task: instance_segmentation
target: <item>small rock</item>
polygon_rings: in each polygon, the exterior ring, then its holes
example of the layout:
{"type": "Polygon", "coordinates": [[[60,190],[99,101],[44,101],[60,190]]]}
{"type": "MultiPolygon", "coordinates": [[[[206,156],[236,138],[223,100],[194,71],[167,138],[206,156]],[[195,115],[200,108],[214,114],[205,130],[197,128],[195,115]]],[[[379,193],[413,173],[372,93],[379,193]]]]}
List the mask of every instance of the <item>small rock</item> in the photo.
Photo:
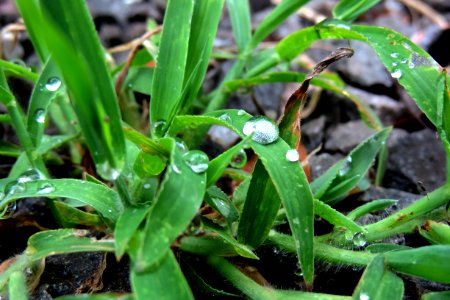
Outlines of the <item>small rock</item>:
{"type": "Polygon", "coordinates": [[[309,161],[309,163],[311,167],[311,176],[313,180],[320,176],[324,173],[333,165],[338,161],[343,158],[343,155],[339,154],[337,154],[331,155],[327,153],[323,153],[316,156],[312,156],[309,161]]]}
{"type": "Polygon", "coordinates": [[[392,125],[394,122],[403,117],[408,113],[404,104],[393,99],[387,96],[373,94],[360,89],[355,88],[350,86],[346,86],[347,91],[356,96],[371,108],[373,109],[384,125],[392,125]]]}
{"type": "Polygon", "coordinates": [[[432,130],[428,129],[418,131],[397,139],[390,149],[385,182],[387,187],[394,188],[415,193],[423,193],[423,187],[429,192],[445,183],[446,173],[446,157],[444,149],[440,141],[432,130]]]}
{"type": "Polygon", "coordinates": [[[301,130],[302,136],[302,140],[304,144],[309,152],[317,148],[323,141],[325,134],[325,129],[326,119],[323,115],[318,118],[309,121],[302,125],[301,130]]]}
{"type": "Polygon", "coordinates": [[[375,133],[375,130],[368,128],[362,120],[355,120],[357,121],[352,121],[342,124],[337,125],[336,127],[332,128],[327,131],[327,136],[325,145],[325,149],[333,151],[339,151],[346,154],[348,153],[360,143],[371,135],[375,133]]]}

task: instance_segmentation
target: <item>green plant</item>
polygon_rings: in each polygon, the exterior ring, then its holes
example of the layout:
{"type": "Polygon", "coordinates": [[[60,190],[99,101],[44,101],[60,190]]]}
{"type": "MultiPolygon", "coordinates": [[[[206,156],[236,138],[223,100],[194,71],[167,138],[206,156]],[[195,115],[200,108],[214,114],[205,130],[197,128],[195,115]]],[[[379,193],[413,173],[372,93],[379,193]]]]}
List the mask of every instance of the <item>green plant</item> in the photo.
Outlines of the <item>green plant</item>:
{"type": "MultiPolygon", "coordinates": [[[[114,76],[124,69],[123,65],[110,69],[84,2],[80,0],[16,0],[43,69],[38,74],[2,60],[0,66],[0,102],[9,110],[0,120],[14,126],[24,154],[14,145],[0,144],[2,153],[16,156],[17,160],[8,177],[0,180],[0,207],[4,208],[4,217],[18,199],[45,196],[61,229],[38,232],[29,239],[27,250],[0,276],[0,289],[15,299],[26,299],[25,272],[49,255],[85,251],[113,252],[119,260],[125,254],[131,258],[131,280],[133,293],[124,297],[132,299],[192,299],[192,293],[186,279],[199,282],[214,295],[230,295],[210,285],[196,273],[194,261],[182,272],[174,254],[190,253],[208,264],[251,299],[336,299],[349,297],[273,289],[257,285],[224,257],[238,256],[258,260],[254,250],[264,243],[297,254],[306,286],[312,288],[314,276],[314,260],[322,260],[334,264],[365,267],[365,271],[353,295],[357,299],[402,299],[404,286],[396,272],[450,284],[450,235],[448,226],[437,222],[446,219],[450,187],[448,182],[410,206],[374,224],[362,226],[354,221],[366,213],[392,205],[392,201],[378,200],[358,208],[346,216],[332,207],[358,185],[380,151],[380,162],[387,155],[384,144],[390,132],[390,128],[383,128],[377,117],[354,96],[349,94],[340,80],[319,74],[336,56],[321,63],[309,74],[275,71],[274,66],[291,61],[318,39],[352,39],[364,41],[372,47],[386,67],[406,90],[435,126],[450,158],[450,107],[447,75],[426,52],[401,35],[388,28],[347,24],[378,1],[362,1],[355,11],[349,1],[341,1],[334,11],[336,18],[298,31],[286,37],[273,48],[262,50],[255,49],[278,25],[307,1],[303,0],[282,1],[252,33],[247,1],[228,0],[233,31],[239,51],[234,65],[217,89],[205,96],[201,91],[224,0],[168,0],[157,58],[146,50],[138,50],[129,67],[128,74],[117,95],[113,88],[114,76]],[[312,183],[308,182],[297,156],[299,109],[309,83],[343,95],[356,104],[368,126],[378,131],[312,183]],[[239,88],[270,82],[303,82],[302,87],[291,97],[279,126],[264,117],[253,117],[241,110],[222,110],[229,94],[239,88]],[[101,180],[87,174],[85,179],[53,179],[47,166],[53,150],[65,145],[69,147],[73,163],[80,165],[80,156],[75,144],[86,144],[101,180]],[[223,125],[239,135],[243,140],[209,162],[207,156],[195,148],[210,125],[223,125]],[[14,76],[21,76],[36,83],[26,112],[22,112],[8,87],[3,70],[14,76]],[[376,242],[394,234],[411,232],[418,228],[434,245],[409,250],[376,242]],[[137,110],[132,90],[150,94],[150,133],[140,132],[138,124],[132,123],[137,110]],[[228,167],[245,147],[251,147],[259,157],[252,174],[228,167]],[[214,184],[225,173],[241,182],[231,199],[214,184]],[[314,236],[314,214],[335,225],[331,233],[320,236],[314,236]],[[192,222],[204,202],[217,212],[215,219],[200,216],[201,226],[192,222]],[[95,226],[114,238],[94,239],[88,230],[73,229],[76,225],[95,226]],[[60,135],[50,136],[44,133],[46,122],[50,117],[60,131],[60,135]],[[275,221],[289,221],[291,235],[273,230],[275,221]],[[365,251],[347,249],[353,245],[369,245],[365,251]],[[156,61],[156,69],[145,66],[150,61],[156,61]],[[95,210],[86,212],[79,208],[87,205],[95,210]]],[[[116,299],[118,295],[64,296],[60,299],[116,299]]],[[[384,163],[380,163],[378,177],[382,177],[384,163]]]]}

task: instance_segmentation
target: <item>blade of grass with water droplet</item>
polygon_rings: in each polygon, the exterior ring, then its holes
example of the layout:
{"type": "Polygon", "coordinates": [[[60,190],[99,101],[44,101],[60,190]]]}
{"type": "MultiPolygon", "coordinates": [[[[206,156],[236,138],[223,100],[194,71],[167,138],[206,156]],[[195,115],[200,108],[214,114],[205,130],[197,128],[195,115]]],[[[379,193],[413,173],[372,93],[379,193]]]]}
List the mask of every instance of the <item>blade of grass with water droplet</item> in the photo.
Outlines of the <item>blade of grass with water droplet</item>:
{"type": "Polygon", "coordinates": [[[331,224],[337,226],[341,226],[345,227],[349,230],[355,232],[364,232],[363,228],[352,220],[330,206],[316,199],[314,201],[314,213],[326,220],[331,224]]]}
{"type": "Polygon", "coordinates": [[[53,78],[59,78],[60,76],[55,64],[50,58],[45,65],[33,90],[28,107],[27,120],[27,129],[36,148],[39,146],[44,132],[45,124],[45,119],[47,115],[47,108],[56,94],[58,89],[62,89],[63,83],[54,91],[47,90],[47,83],[53,78]]]}
{"type": "Polygon", "coordinates": [[[313,27],[309,27],[291,34],[285,38],[277,45],[276,50],[282,59],[289,60],[293,59],[307,48],[314,42],[320,39],[353,39],[362,41],[368,43],[374,50],[388,71],[394,75],[406,90],[416,102],[419,107],[427,116],[433,124],[437,125],[437,100],[443,91],[439,86],[440,78],[444,76],[439,66],[429,54],[421,48],[416,45],[404,36],[390,29],[379,27],[363,25],[350,25],[334,20],[324,22],[313,27]]]}
{"type": "Polygon", "coordinates": [[[90,232],[86,230],[64,229],[60,229],[58,230],[49,230],[37,233],[30,237],[28,241],[28,246],[25,253],[31,261],[42,259],[50,255],[69,253],[94,251],[107,252],[114,252],[114,240],[98,240],[94,237],[90,237],[90,232]]]}
{"type": "MultiPolygon", "coordinates": [[[[162,121],[167,122],[171,120],[173,116],[174,110],[181,96],[185,74],[186,61],[188,52],[191,20],[194,4],[192,0],[169,0],[167,4],[164,20],[156,67],[153,75],[152,88],[152,98],[150,104],[150,121],[153,125],[157,122],[162,121]]],[[[164,132],[156,133],[153,127],[152,130],[153,134],[160,135],[164,132]]],[[[161,128],[164,131],[168,128],[161,128]]]]}
{"type": "Polygon", "coordinates": [[[205,198],[205,202],[207,203],[218,212],[225,218],[230,228],[231,228],[231,224],[239,219],[239,213],[237,209],[234,204],[222,190],[216,186],[211,186],[207,189],[207,193],[205,198]]]}
{"type": "Polygon", "coordinates": [[[36,38],[47,45],[57,66],[61,73],[66,84],[85,138],[97,167],[97,171],[106,179],[115,179],[122,169],[125,155],[125,146],[117,100],[113,89],[112,82],[106,67],[105,58],[99,39],[95,32],[94,26],[84,1],[42,1],[39,7],[35,1],[25,1],[19,0],[17,3],[21,12],[28,12],[23,18],[29,18],[25,22],[28,27],[39,28],[41,32],[36,38]]]}
{"type": "Polygon", "coordinates": [[[146,270],[159,262],[169,250],[172,243],[177,237],[186,227],[195,215],[199,208],[203,199],[206,187],[206,173],[195,173],[184,161],[183,154],[172,139],[165,139],[166,144],[172,149],[170,163],[167,169],[154,203],[146,219],[145,234],[143,241],[138,251],[135,266],[137,271],[141,272],[146,270]]]}
{"type": "Polygon", "coordinates": [[[244,50],[251,38],[251,25],[250,10],[248,0],[227,0],[227,6],[230,17],[233,33],[233,34],[240,53],[244,50]]]}
{"type": "Polygon", "coordinates": [[[161,262],[156,268],[150,272],[138,273],[135,269],[131,271],[131,283],[134,294],[134,299],[138,300],[159,299],[163,300],[180,299],[194,299],[194,298],[175,257],[171,251],[166,251],[164,257],[160,258],[161,262]]]}
{"type": "Polygon", "coordinates": [[[379,0],[367,0],[355,2],[351,0],[340,0],[338,4],[334,7],[332,13],[334,18],[347,22],[351,22],[355,20],[359,16],[364,13],[368,10],[375,5],[381,1],[379,0]]]}
{"type": "Polygon", "coordinates": [[[433,246],[428,246],[407,250],[402,250],[384,253],[386,265],[391,269],[398,272],[423,278],[428,280],[446,283],[450,283],[450,272],[447,271],[450,269],[450,246],[437,245],[433,246]]]}
{"type": "Polygon", "coordinates": [[[391,132],[391,128],[386,128],[370,137],[364,141],[354,149],[350,153],[345,159],[341,160],[334,165],[323,174],[311,183],[311,188],[315,196],[322,201],[326,203],[335,203],[348,193],[353,188],[358,184],[371,165],[379,150],[391,132]]]}
{"type": "Polygon", "coordinates": [[[384,260],[383,255],[377,255],[366,268],[353,294],[353,300],[360,300],[368,299],[373,300],[382,300],[386,299],[399,300],[403,299],[404,287],[403,281],[397,276],[391,272],[385,269],[384,260]]]}
{"type": "Polygon", "coordinates": [[[8,293],[9,299],[20,300],[27,300],[28,298],[28,291],[27,287],[24,273],[20,271],[15,271],[17,272],[12,273],[10,279],[9,278],[8,293]]]}
{"type": "Polygon", "coordinates": [[[19,199],[35,197],[62,197],[75,199],[93,207],[112,225],[116,222],[123,210],[123,206],[117,193],[108,187],[102,184],[97,184],[85,181],[73,179],[51,179],[47,180],[36,180],[23,183],[23,189],[12,194],[7,194],[0,202],[0,208],[19,199]]]}

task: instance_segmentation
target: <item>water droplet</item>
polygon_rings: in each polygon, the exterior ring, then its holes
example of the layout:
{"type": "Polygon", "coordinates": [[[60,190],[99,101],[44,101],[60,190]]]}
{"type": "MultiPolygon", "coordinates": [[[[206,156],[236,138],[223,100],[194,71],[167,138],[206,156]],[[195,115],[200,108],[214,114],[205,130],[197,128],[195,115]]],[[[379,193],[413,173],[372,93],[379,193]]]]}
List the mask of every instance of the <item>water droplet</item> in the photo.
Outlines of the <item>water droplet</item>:
{"type": "Polygon", "coordinates": [[[297,150],[295,149],[290,149],[286,152],[285,156],[288,161],[295,162],[299,160],[299,154],[297,150]]]}
{"type": "Polygon", "coordinates": [[[405,64],[407,63],[408,59],[406,58],[402,58],[404,59],[401,59],[400,63],[405,64]]]}
{"type": "Polygon", "coordinates": [[[172,169],[175,173],[180,174],[181,174],[181,170],[174,164],[172,165],[172,169]]]}
{"type": "Polygon", "coordinates": [[[232,159],[230,163],[230,165],[234,168],[241,168],[245,166],[247,162],[247,157],[246,153],[242,148],[232,159]]]}
{"type": "Polygon", "coordinates": [[[242,116],[246,114],[246,111],[241,109],[239,110],[238,110],[237,114],[238,116],[242,116]]]}
{"type": "Polygon", "coordinates": [[[397,70],[393,70],[395,71],[391,73],[392,78],[398,79],[401,78],[402,74],[402,71],[398,69],[397,70]]]}
{"type": "Polygon", "coordinates": [[[15,202],[11,202],[13,203],[8,203],[2,210],[0,213],[0,219],[7,219],[11,217],[16,211],[17,210],[17,206],[15,202]]]}
{"type": "Polygon", "coordinates": [[[35,114],[34,118],[37,123],[45,123],[46,116],[45,115],[45,110],[43,109],[37,109],[35,113],[35,114]]]}
{"type": "Polygon", "coordinates": [[[229,123],[233,122],[232,121],[231,117],[227,114],[226,113],[221,115],[218,118],[219,120],[229,123]]]}
{"type": "Polygon", "coordinates": [[[353,241],[354,235],[354,233],[348,230],[347,230],[344,235],[346,241],[353,241]]]}
{"type": "Polygon", "coordinates": [[[352,160],[350,156],[345,160],[345,161],[341,169],[339,170],[338,174],[339,176],[343,176],[347,174],[351,168],[351,164],[352,160]]]}
{"type": "Polygon", "coordinates": [[[365,237],[363,233],[359,232],[355,234],[353,240],[353,244],[358,247],[365,247],[367,243],[365,239],[365,237]]]}
{"type": "Polygon", "coordinates": [[[208,168],[209,159],[207,155],[203,152],[199,150],[194,150],[187,152],[183,157],[187,165],[196,173],[201,173],[205,172],[208,168]]]}
{"type": "Polygon", "coordinates": [[[149,183],[147,183],[143,185],[144,189],[150,189],[151,188],[151,184],[149,183]]]}
{"type": "Polygon", "coordinates": [[[394,67],[398,65],[398,63],[394,62],[393,61],[392,66],[394,66],[394,67]]]}
{"type": "Polygon", "coordinates": [[[111,213],[112,213],[112,209],[108,209],[108,212],[111,213]]]}
{"type": "Polygon", "coordinates": [[[395,52],[394,52],[389,55],[393,58],[398,58],[399,57],[399,53],[395,52]]]}
{"type": "Polygon", "coordinates": [[[38,171],[33,169],[24,172],[18,177],[17,182],[21,183],[25,183],[31,181],[42,179],[44,176],[38,171]]]}
{"type": "Polygon", "coordinates": [[[188,147],[187,146],[184,142],[184,141],[178,138],[175,139],[175,144],[178,149],[182,153],[186,153],[188,151],[188,147]]]}
{"type": "Polygon", "coordinates": [[[43,183],[39,188],[37,193],[40,194],[47,194],[55,191],[55,187],[52,184],[48,183],[43,183]]]}
{"type": "Polygon", "coordinates": [[[402,43],[403,47],[409,50],[411,49],[411,47],[407,42],[403,41],[402,41],[401,45],[402,43]]]}
{"type": "Polygon", "coordinates": [[[152,126],[152,128],[155,134],[159,136],[164,136],[165,131],[167,122],[164,120],[157,120],[152,126]]]}
{"type": "Polygon", "coordinates": [[[61,80],[59,78],[55,77],[50,77],[45,85],[45,88],[49,91],[54,92],[58,90],[60,88],[61,84],[61,80]]]}
{"type": "Polygon", "coordinates": [[[116,180],[120,175],[120,171],[112,167],[111,166],[108,161],[106,161],[98,165],[97,172],[104,178],[108,180],[116,180]]]}
{"type": "Polygon", "coordinates": [[[294,218],[293,220],[293,224],[298,225],[300,224],[300,222],[298,218],[294,218]]]}
{"type": "Polygon", "coordinates": [[[269,144],[276,141],[279,135],[279,130],[275,123],[267,117],[263,116],[256,116],[253,117],[245,123],[243,129],[243,133],[247,136],[253,134],[252,140],[261,144],[269,144]]]}
{"type": "Polygon", "coordinates": [[[370,300],[370,298],[368,294],[362,292],[359,297],[360,300],[370,300]]]}
{"type": "Polygon", "coordinates": [[[26,190],[26,187],[24,183],[16,180],[7,184],[5,188],[5,194],[9,195],[13,195],[18,193],[23,192],[26,190]]]}

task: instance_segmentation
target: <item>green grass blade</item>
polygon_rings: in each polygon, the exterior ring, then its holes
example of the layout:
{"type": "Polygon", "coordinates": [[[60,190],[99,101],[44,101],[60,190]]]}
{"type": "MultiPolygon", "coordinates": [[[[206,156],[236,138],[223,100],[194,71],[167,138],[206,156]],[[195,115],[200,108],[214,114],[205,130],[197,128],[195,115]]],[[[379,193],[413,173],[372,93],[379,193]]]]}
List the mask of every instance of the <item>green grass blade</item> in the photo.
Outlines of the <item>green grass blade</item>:
{"type": "Polygon", "coordinates": [[[423,294],[421,300],[443,300],[450,299],[450,291],[445,291],[443,292],[434,292],[423,294]]]}
{"type": "Polygon", "coordinates": [[[347,22],[351,22],[355,20],[355,19],[375,5],[381,1],[379,0],[368,0],[360,1],[356,2],[351,0],[340,0],[338,4],[334,7],[332,13],[334,18],[347,22]]]}
{"type": "MultiPolygon", "coordinates": [[[[180,98],[185,78],[185,72],[186,62],[189,46],[189,40],[191,20],[194,5],[192,0],[169,0],[167,4],[164,20],[156,68],[153,75],[152,90],[152,97],[150,105],[150,119],[153,135],[161,136],[167,128],[161,128],[163,132],[156,132],[155,129],[157,122],[169,122],[173,116],[175,108],[180,98]]],[[[163,127],[167,126],[164,123],[163,127]]]]}
{"type": "Polygon", "coordinates": [[[309,0],[284,0],[278,5],[273,9],[270,13],[261,23],[255,31],[251,41],[249,45],[250,50],[255,47],[266,38],[266,37],[292,14],[309,0]]]}
{"type": "Polygon", "coordinates": [[[314,213],[326,220],[331,224],[338,226],[342,226],[353,232],[364,232],[363,228],[352,220],[330,206],[316,199],[314,201],[314,213]]]}
{"type": "Polygon", "coordinates": [[[102,294],[83,294],[75,295],[63,296],[55,298],[55,300],[133,300],[134,298],[131,294],[115,293],[106,293],[102,294]]]}
{"type": "Polygon", "coordinates": [[[366,268],[353,294],[353,300],[367,299],[380,300],[388,299],[399,300],[403,299],[404,286],[402,280],[394,274],[385,269],[383,256],[380,255],[375,257],[372,261],[366,268]]]}
{"type": "Polygon", "coordinates": [[[450,226],[446,224],[442,223],[438,223],[433,221],[428,221],[426,224],[419,229],[419,233],[429,241],[434,244],[437,244],[450,245],[450,226]]]}
{"type": "Polygon", "coordinates": [[[46,257],[50,255],[69,253],[93,251],[110,252],[114,251],[114,240],[98,240],[89,236],[90,232],[86,230],[60,229],[58,230],[49,230],[37,233],[30,237],[28,241],[28,246],[26,250],[26,254],[30,260],[38,260],[46,257]]]}
{"type": "Polygon", "coordinates": [[[176,259],[171,251],[167,251],[165,256],[161,258],[161,262],[156,269],[151,272],[140,273],[135,270],[131,271],[131,282],[135,300],[141,300],[156,299],[167,300],[178,299],[182,300],[189,299],[194,299],[189,287],[181,271],[176,259]]]}
{"type": "Polygon", "coordinates": [[[437,101],[443,91],[439,84],[445,75],[441,72],[441,68],[428,53],[397,32],[386,28],[380,27],[361,25],[349,25],[335,20],[331,20],[296,32],[286,37],[277,45],[276,50],[282,59],[291,60],[306,49],[314,42],[320,39],[353,39],[362,41],[368,43],[374,50],[386,68],[399,82],[406,90],[416,102],[419,107],[427,116],[433,124],[437,125],[437,101]]]}
{"type": "Polygon", "coordinates": [[[125,148],[117,102],[106,67],[102,50],[84,1],[50,1],[44,3],[50,5],[61,5],[63,14],[56,21],[49,15],[44,15],[35,2],[19,0],[17,4],[22,12],[26,10],[32,14],[31,19],[26,21],[28,26],[41,28],[43,33],[37,37],[41,39],[48,45],[54,60],[61,72],[72,100],[85,138],[97,167],[97,171],[105,178],[111,180],[117,178],[123,166],[125,153],[125,148]],[[62,27],[70,29],[70,37],[62,31],[62,27]],[[67,18],[68,24],[64,23],[60,18],[67,18]],[[74,46],[73,41],[83,39],[74,46]],[[91,72],[92,67],[95,67],[96,73],[91,72]],[[63,23],[67,26],[57,26],[63,23]]]}
{"type": "Polygon", "coordinates": [[[364,141],[354,149],[350,153],[346,158],[340,161],[333,166],[322,175],[311,183],[311,188],[315,196],[325,203],[334,203],[341,199],[347,193],[358,184],[371,165],[379,150],[391,132],[391,128],[386,128],[370,137],[364,141]]]}
{"type": "Polygon", "coordinates": [[[0,273],[0,291],[3,291],[12,274],[16,272],[23,272],[25,269],[27,265],[28,261],[26,255],[22,254],[21,255],[17,255],[15,261],[11,264],[4,270],[0,273]]]}
{"type": "Polygon", "coordinates": [[[37,81],[39,76],[35,73],[17,64],[3,60],[0,59],[0,67],[4,69],[5,72],[13,75],[19,77],[29,80],[33,82],[37,81]]]}
{"type": "Polygon", "coordinates": [[[138,251],[136,266],[136,270],[141,272],[151,267],[164,257],[169,250],[170,245],[187,226],[198,210],[202,202],[206,186],[206,173],[196,173],[188,166],[184,160],[182,151],[176,146],[174,141],[168,138],[167,142],[172,150],[171,160],[166,172],[155,201],[147,218],[144,234],[144,239],[138,251]],[[174,191],[178,192],[174,196],[174,191]]]}
{"type": "MultiPolygon", "coordinates": [[[[184,93],[183,105],[186,107],[180,107],[181,110],[186,111],[191,104],[194,97],[196,97],[202,85],[208,67],[214,40],[216,34],[222,11],[224,0],[210,0],[206,1],[195,1],[192,17],[191,28],[189,39],[188,51],[184,79],[184,88],[187,89],[184,93]]],[[[178,114],[177,110],[174,114],[178,114]]]]}
{"type": "Polygon", "coordinates": [[[393,270],[402,273],[423,278],[429,280],[445,283],[450,283],[450,272],[447,271],[450,269],[450,246],[435,245],[437,246],[427,246],[414,249],[389,252],[384,253],[386,265],[393,270]]]}
{"type": "Polygon", "coordinates": [[[227,6],[230,17],[234,37],[240,53],[242,52],[251,39],[251,25],[250,10],[248,0],[227,0],[227,6]]]}
{"type": "Polygon", "coordinates": [[[367,203],[358,207],[347,214],[347,218],[352,219],[350,220],[355,220],[371,212],[373,212],[383,210],[397,203],[397,200],[387,199],[377,199],[379,200],[374,200],[367,203]]]}
{"type": "Polygon", "coordinates": [[[224,193],[221,189],[216,186],[211,186],[207,189],[207,193],[205,198],[205,202],[207,203],[224,217],[231,229],[231,224],[239,219],[239,213],[233,202],[229,199],[227,194],[224,193]]]}
{"type": "Polygon", "coordinates": [[[59,201],[55,201],[54,204],[57,209],[61,219],[63,222],[65,227],[88,226],[104,226],[104,223],[101,219],[99,215],[94,214],[85,212],[79,209],[73,207],[63,202],[59,201]]]}
{"type": "Polygon", "coordinates": [[[27,129],[35,146],[38,147],[41,141],[44,131],[45,125],[45,121],[47,114],[47,109],[51,101],[56,96],[56,91],[62,89],[59,73],[53,61],[49,58],[34,88],[30,99],[27,116],[27,129]]]}
{"type": "Polygon", "coordinates": [[[10,278],[9,280],[8,293],[9,299],[20,300],[26,300],[28,299],[28,295],[26,281],[23,272],[19,271],[12,273],[10,278]]]}
{"type": "Polygon", "coordinates": [[[150,209],[149,206],[131,206],[125,208],[123,213],[120,216],[115,227],[114,235],[115,237],[115,253],[117,258],[121,258],[125,252],[129,242],[136,231],[145,218],[150,209]]]}
{"type": "Polygon", "coordinates": [[[114,224],[123,210],[123,206],[117,193],[106,186],[85,181],[73,179],[51,179],[47,180],[36,180],[23,183],[17,182],[10,188],[10,192],[0,201],[0,208],[19,199],[35,197],[63,197],[77,200],[91,206],[95,209],[106,219],[112,224],[114,224]]]}

